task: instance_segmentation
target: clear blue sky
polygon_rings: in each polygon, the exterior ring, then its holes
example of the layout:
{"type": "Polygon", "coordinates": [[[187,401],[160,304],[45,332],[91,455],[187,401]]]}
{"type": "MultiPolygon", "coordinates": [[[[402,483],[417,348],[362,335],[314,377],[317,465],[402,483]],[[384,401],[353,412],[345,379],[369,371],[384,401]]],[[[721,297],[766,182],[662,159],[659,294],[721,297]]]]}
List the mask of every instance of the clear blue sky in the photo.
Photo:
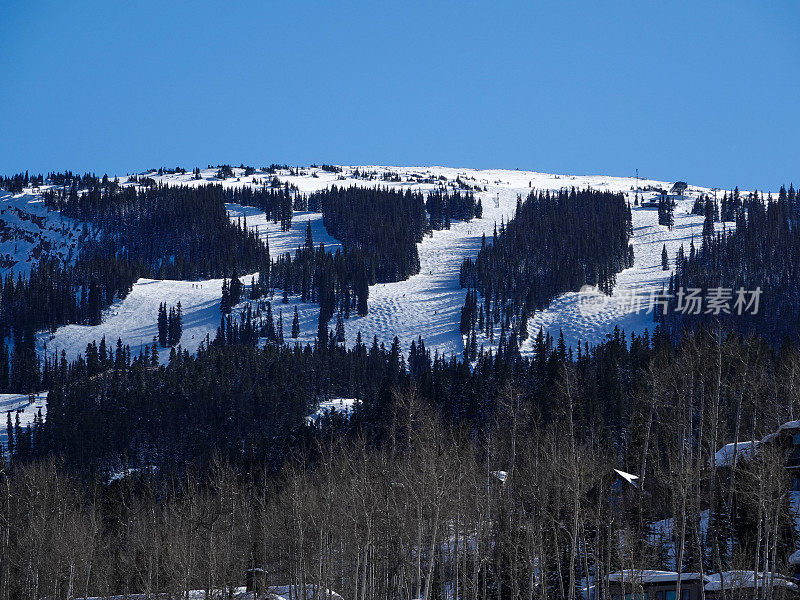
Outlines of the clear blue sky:
{"type": "Polygon", "coordinates": [[[629,175],[638,167],[641,174],[664,180],[684,179],[697,184],[767,189],[800,179],[800,6],[796,0],[657,1],[449,2],[162,2],[5,0],[0,17],[0,171],[87,170],[120,174],[162,165],[192,167],[226,162],[259,165],[271,163],[307,164],[315,162],[519,168],[562,173],[629,175]]]}

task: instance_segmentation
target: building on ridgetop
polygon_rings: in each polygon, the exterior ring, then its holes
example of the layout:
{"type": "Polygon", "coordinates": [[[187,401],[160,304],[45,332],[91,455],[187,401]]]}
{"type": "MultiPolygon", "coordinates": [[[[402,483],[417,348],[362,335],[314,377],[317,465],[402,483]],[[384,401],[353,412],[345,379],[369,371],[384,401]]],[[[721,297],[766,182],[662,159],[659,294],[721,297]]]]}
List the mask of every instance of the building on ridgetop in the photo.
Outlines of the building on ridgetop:
{"type": "Polygon", "coordinates": [[[683,196],[688,187],[687,183],[683,181],[676,181],[673,185],[669,193],[673,195],[683,196]]]}

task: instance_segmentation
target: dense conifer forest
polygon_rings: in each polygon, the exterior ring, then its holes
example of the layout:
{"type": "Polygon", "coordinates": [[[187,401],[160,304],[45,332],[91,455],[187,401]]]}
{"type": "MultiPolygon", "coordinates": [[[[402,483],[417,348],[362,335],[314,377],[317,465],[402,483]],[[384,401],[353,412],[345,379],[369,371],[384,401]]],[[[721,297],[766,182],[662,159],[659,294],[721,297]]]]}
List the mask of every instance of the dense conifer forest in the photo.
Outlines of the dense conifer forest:
{"type": "Polygon", "coordinates": [[[335,187],[311,194],[308,200],[309,208],[319,207],[323,215],[323,223],[330,234],[341,241],[346,250],[359,252],[366,266],[369,283],[402,281],[419,271],[419,258],[417,245],[429,229],[423,194],[410,191],[405,192],[387,188],[335,187]]]}
{"type": "MultiPolygon", "coordinates": [[[[633,265],[633,250],[629,240],[632,233],[630,209],[622,194],[572,189],[555,192],[531,193],[525,201],[519,199],[515,216],[508,224],[501,223],[490,244],[484,241],[476,259],[466,259],[461,267],[460,284],[469,290],[462,312],[461,335],[474,335],[476,328],[494,341],[494,329],[499,326],[501,346],[510,345],[512,352],[517,344],[527,338],[527,319],[534,311],[545,307],[559,294],[580,289],[584,285],[595,285],[609,295],[614,285],[616,272],[633,265]]],[[[470,351],[474,357],[475,343],[470,351]]]]}
{"type": "Polygon", "coordinates": [[[701,324],[717,323],[725,329],[745,334],[757,334],[777,346],[788,340],[795,344],[800,338],[800,270],[800,199],[792,186],[788,190],[782,187],[777,198],[766,197],[756,192],[742,198],[737,189],[731,196],[725,195],[721,202],[721,209],[709,198],[702,208],[705,219],[702,239],[679,251],[675,260],[675,272],[667,290],[668,306],[658,316],[678,338],[685,328],[695,328],[701,324]],[[715,234],[714,220],[735,221],[735,230],[725,229],[715,234]],[[708,302],[714,298],[725,302],[725,308],[716,308],[708,302]],[[701,299],[699,304],[692,299],[701,299]]]}
{"type": "Polygon", "coordinates": [[[208,185],[193,187],[181,186],[121,187],[105,178],[79,193],[76,183],[58,193],[49,191],[44,194],[46,203],[65,215],[97,226],[101,231],[96,248],[88,250],[97,254],[122,258],[141,266],[142,270],[154,277],[186,280],[229,276],[234,268],[241,273],[257,271],[268,266],[269,252],[252,231],[244,231],[228,218],[225,208],[225,196],[220,185],[208,185]]]}

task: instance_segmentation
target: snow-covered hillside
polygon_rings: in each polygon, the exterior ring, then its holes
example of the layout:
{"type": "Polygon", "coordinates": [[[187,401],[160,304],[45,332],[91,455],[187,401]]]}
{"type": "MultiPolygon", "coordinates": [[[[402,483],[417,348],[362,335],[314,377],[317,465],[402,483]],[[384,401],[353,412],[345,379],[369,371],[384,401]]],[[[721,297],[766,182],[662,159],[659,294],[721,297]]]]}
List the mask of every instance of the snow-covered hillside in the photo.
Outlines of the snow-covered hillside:
{"type": "Polygon", "coordinates": [[[83,237],[82,228],[70,218],[63,218],[59,212],[48,210],[37,190],[30,189],[23,193],[13,195],[0,191],[0,274],[27,274],[32,266],[41,259],[49,256],[65,262],[70,262],[77,257],[83,237]]]}
{"type": "MultiPolygon", "coordinates": [[[[226,187],[260,185],[276,177],[283,184],[289,183],[305,193],[333,186],[384,186],[428,192],[442,185],[455,189],[470,186],[483,203],[483,217],[469,222],[454,222],[449,230],[434,231],[419,244],[421,272],[406,281],[371,286],[369,296],[369,315],[362,317],[352,316],[345,324],[348,343],[353,344],[359,330],[367,344],[375,336],[387,345],[397,335],[405,349],[416,336],[423,336],[428,348],[450,355],[462,353],[464,345],[457,327],[466,292],[459,287],[459,268],[464,258],[477,256],[483,234],[490,240],[495,226],[513,217],[518,196],[525,197],[531,191],[572,187],[624,192],[632,204],[638,188],[670,188],[672,183],[643,179],[596,176],[564,176],[525,171],[463,169],[443,167],[400,167],[364,166],[343,168],[339,174],[312,167],[268,173],[260,170],[245,177],[243,169],[235,168],[233,177],[219,181],[215,169],[202,170],[199,181],[190,173],[145,174],[158,182],[174,185],[200,185],[217,182],[226,187]]],[[[568,344],[574,346],[580,341],[599,342],[617,325],[629,332],[652,328],[653,316],[646,311],[649,295],[660,290],[670,275],[661,269],[661,245],[666,244],[671,261],[679,246],[701,236],[703,218],[688,214],[697,195],[712,190],[690,186],[675,210],[675,227],[671,232],[658,224],[656,209],[633,206],[635,266],[619,274],[613,296],[591,310],[581,310],[586,294],[568,293],[555,300],[548,309],[532,315],[528,329],[533,335],[541,326],[556,336],[562,329],[568,344]],[[634,291],[644,302],[638,307],[629,301],[634,291]]],[[[40,340],[40,351],[66,351],[69,357],[84,351],[87,343],[105,336],[110,343],[120,337],[135,350],[151,341],[156,332],[157,307],[162,300],[174,305],[180,299],[184,312],[183,346],[193,351],[206,335],[214,335],[220,319],[219,308],[221,281],[189,282],[140,280],[128,297],[106,311],[102,324],[96,327],[68,326],[40,340]]],[[[256,208],[229,204],[229,216],[269,239],[272,256],[291,251],[304,242],[308,221],[316,244],[323,242],[331,252],[342,246],[326,232],[319,213],[295,213],[290,230],[283,232],[256,208]]],[[[302,333],[299,342],[311,341],[316,336],[318,307],[308,304],[299,306],[302,333]]],[[[273,300],[273,312],[283,311],[285,327],[290,321],[297,299],[283,306],[278,292],[273,300]]],[[[656,191],[638,193],[642,201],[656,196],[656,191]]],[[[524,354],[532,351],[531,339],[521,346],[524,354]]],[[[125,176],[119,178],[123,185],[132,185],[125,176]]],[[[244,275],[242,281],[249,284],[250,275],[244,275]]]]}
{"type": "Polygon", "coordinates": [[[29,425],[32,425],[35,418],[40,411],[44,419],[46,417],[47,405],[46,400],[47,396],[47,392],[42,392],[33,396],[33,403],[29,394],[0,394],[0,415],[3,415],[3,421],[0,425],[0,444],[4,448],[8,448],[7,419],[7,415],[10,415],[12,425],[16,427],[17,419],[19,420],[19,424],[22,429],[29,425]]]}
{"type": "MultiPolygon", "coordinates": [[[[70,361],[85,352],[87,344],[104,338],[113,347],[118,338],[131,347],[133,353],[138,354],[158,336],[157,323],[158,307],[163,301],[172,306],[180,302],[183,310],[183,332],[180,343],[182,347],[194,353],[207,336],[214,338],[221,319],[220,303],[223,280],[185,281],[140,279],[133,287],[132,292],[123,300],[116,303],[104,311],[102,323],[98,326],[78,325],[61,326],[54,334],[40,334],[38,344],[39,354],[59,355],[63,350],[70,361]]],[[[317,305],[299,302],[299,297],[290,296],[288,304],[282,304],[279,294],[273,301],[275,319],[282,313],[286,332],[290,329],[295,305],[298,309],[301,334],[297,341],[301,343],[311,343],[316,335],[319,310],[317,305]]],[[[160,348],[160,362],[165,363],[169,357],[169,350],[160,348]]],[[[242,283],[250,283],[251,274],[241,277],[242,283]]],[[[238,307],[244,308],[246,301],[238,307]]]]}

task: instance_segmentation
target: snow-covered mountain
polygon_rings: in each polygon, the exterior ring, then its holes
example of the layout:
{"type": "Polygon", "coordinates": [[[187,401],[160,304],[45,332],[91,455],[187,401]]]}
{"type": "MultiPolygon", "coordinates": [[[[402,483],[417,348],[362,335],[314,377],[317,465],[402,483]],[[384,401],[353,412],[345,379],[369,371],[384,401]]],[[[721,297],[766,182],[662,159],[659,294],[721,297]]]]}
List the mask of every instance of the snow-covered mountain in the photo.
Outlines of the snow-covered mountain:
{"type": "MultiPolygon", "coordinates": [[[[459,270],[464,258],[477,256],[483,234],[490,240],[495,227],[513,218],[518,196],[524,198],[533,190],[554,190],[573,187],[625,193],[632,207],[635,266],[618,274],[616,288],[610,298],[584,292],[566,293],[530,318],[529,331],[534,334],[541,327],[556,337],[562,331],[568,345],[600,341],[617,326],[628,332],[640,333],[654,325],[647,299],[667,283],[670,271],[662,270],[661,253],[665,243],[671,261],[680,245],[701,237],[703,218],[689,213],[699,194],[714,194],[713,190],[690,185],[678,199],[673,230],[660,225],[654,207],[636,206],[660,195],[655,189],[670,189],[673,183],[633,177],[573,176],[514,170],[483,170],[440,167],[342,166],[340,173],[320,168],[279,169],[274,173],[258,170],[245,175],[245,169],[233,168],[233,177],[219,181],[216,169],[203,169],[198,180],[193,173],[148,172],[143,175],[163,184],[196,186],[216,182],[227,188],[257,185],[273,177],[306,193],[332,186],[384,186],[428,192],[441,186],[473,189],[483,204],[483,217],[467,222],[453,221],[451,228],[432,232],[419,245],[421,272],[405,281],[370,286],[368,316],[353,316],[345,322],[347,341],[352,345],[359,331],[367,344],[375,335],[380,342],[390,343],[396,335],[405,349],[416,336],[422,336],[428,348],[450,355],[462,353],[463,343],[458,327],[466,292],[459,285],[459,270]],[[601,299],[587,308],[584,301],[601,299]]],[[[68,325],[51,334],[40,335],[39,352],[65,351],[70,359],[85,350],[87,343],[104,337],[113,342],[118,336],[135,351],[155,337],[158,303],[181,301],[184,313],[183,346],[193,352],[207,335],[213,336],[220,320],[221,279],[197,282],[140,280],[127,297],[107,309],[99,326],[68,325]]],[[[3,271],[21,271],[42,252],[37,249],[53,238],[50,251],[67,258],[79,250],[80,229],[43,207],[34,189],[22,194],[0,198],[6,228],[40,228],[40,239],[16,233],[14,263],[3,271]],[[25,218],[26,212],[37,219],[25,218]]],[[[292,251],[304,242],[309,221],[315,243],[323,242],[331,252],[342,246],[325,230],[320,213],[295,212],[290,230],[284,232],[258,209],[228,204],[229,218],[242,222],[269,241],[272,256],[292,251]]],[[[300,316],[300,342],[312,342],[317,330],[318,306],[292,297],[286,306],[278,293],[272,302],[275,315],[282,311],[285,326],[289,325],[296,305],[300,316]]],[[[523,354],[531,352],[533,335],[522,346],[523,354]]],[[[118,177],[122,185],[139,185],[127,177],[118,177]]],[[[241,277],[244,284],[250,281],[251,273],[241,277]]],[[[489,347],[488,339],[478,341],[489,347]]]]}

